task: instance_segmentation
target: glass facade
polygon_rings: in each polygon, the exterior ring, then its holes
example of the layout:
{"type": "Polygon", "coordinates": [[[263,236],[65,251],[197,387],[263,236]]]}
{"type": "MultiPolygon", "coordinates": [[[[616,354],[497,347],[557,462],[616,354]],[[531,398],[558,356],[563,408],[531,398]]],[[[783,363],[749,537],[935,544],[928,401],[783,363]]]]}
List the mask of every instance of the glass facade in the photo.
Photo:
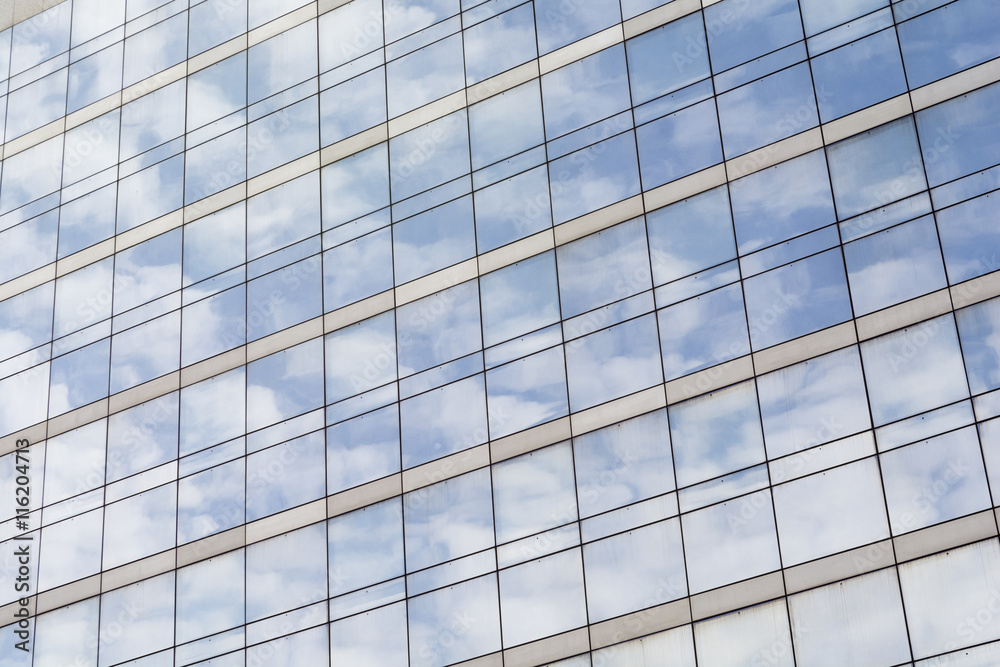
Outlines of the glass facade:
{"type": "Polygon", "coordinates": [[[1000,108],[1000,4],[992,0],[67,0],[43,10],[25,1],[0,36],[0,667],[517,666],[982,666],[1000,664],[1000,108]]]}

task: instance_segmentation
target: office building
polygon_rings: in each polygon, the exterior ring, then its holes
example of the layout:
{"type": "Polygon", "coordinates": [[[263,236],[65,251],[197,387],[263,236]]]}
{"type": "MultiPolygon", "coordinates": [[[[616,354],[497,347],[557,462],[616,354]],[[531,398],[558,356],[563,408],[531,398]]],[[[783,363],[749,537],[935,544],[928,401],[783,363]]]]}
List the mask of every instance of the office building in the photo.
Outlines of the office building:
{"type": "Polygon", "coordinates": [[[1000,665],[1000,171],[1000,4],[992,0],[309,0],[17,0],[0,4],[0,108],[4,109],[0,209],[0,658],[2,667],[551,666],[555,667],[1000,665]]]}

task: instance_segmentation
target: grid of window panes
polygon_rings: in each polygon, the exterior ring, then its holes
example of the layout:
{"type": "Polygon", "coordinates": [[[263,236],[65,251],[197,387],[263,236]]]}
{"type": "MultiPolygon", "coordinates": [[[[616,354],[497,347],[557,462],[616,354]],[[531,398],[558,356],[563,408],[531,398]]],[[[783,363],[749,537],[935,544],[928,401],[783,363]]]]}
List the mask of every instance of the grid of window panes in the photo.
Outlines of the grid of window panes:
{"type": "MultiPolygon", "coordinates": [[[[1000,83],[995,83],[575,240],[344,327],[33,444],[33,593],[47,591],[931,293],[1000,270],[1000,83]]],[[[33,651],[16,651],[5,627],[0,666],[446,665],[476,658],[993,508],[1000,498],[1000,298],[994,298],[699,396],[41,614],[32,621],[33,651]]],[[[570,63],[0,301],[0,435],[11,434],[808,130],[1000,56],[1000,5],[992,0],[722,0],[570,63]]],[[[6,283],[433,102],[669,3],[646,0],[352,0],[165,85],[134,85],[309,4],[276,0],[68,0],[0,34],[5,154],[0,177],[0,282],[6,283]],[[98,103],[108,111],[34,144],[29,133],[98,103]]],[[[1000,658],[1000,547],[995,537],[870,573],[557,662],[564,667],[698,665],[987,665],[1000,658]]],[[[15,601],[13,454],[2,458],[2,604],[15,601]]]]}

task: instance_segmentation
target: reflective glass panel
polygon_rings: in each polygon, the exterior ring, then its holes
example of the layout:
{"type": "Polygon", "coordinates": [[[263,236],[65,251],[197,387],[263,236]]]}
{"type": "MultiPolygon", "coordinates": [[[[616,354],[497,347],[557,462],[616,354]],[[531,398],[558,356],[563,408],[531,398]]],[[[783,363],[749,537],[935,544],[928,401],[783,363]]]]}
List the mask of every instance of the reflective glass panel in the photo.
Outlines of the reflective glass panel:
{"type": "Polygon", "coordinates": [[[873,417],[876,426],[934,408],[969,396],[954,320],[950,314],[862,343],[861,348],[873,417]]]}
{"type": "Polygon", "coordinates": [[[775,487],[773,491],[784,565],[788,566],[889,537],[889,527],[886,517],[878,465],[873,457],[865,460],[803,478],[775,487]]]}

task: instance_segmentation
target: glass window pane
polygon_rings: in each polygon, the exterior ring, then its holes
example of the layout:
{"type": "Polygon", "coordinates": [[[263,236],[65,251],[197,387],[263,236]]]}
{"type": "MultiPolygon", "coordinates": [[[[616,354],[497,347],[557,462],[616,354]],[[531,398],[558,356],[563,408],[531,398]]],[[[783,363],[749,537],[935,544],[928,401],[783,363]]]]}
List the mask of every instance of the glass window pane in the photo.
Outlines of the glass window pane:
{"type": "Polygon", "coordinates": [[[397,201],[465,174],[469,173],[469,137],[465,111],[459,111],[391,139],[389,143],[391,184],[393,200],[397,201]]]}
{"type": "Polygon", "coordinates": [[[812,62],[812,69],[816,88],[824,93],[818,96],[820,115],[823,122],[827,122],[905,92],[907,87],[895,31],[890,28],[856,41],[814,58],[812,62]]]}
{"type": "Polygon", "coordinates": [[[585,545],[583,550],[585,567],[589,616],[590,622],[596,622],[684,596],[687,592],[679,519],[672,519],[585,545]],[[650,584],[655,581],[661,587],[656,598],[650,596],[650,584]]]}
{"type": "Polygon", "coordinates": [[[246,106],[247,102],[246,83],[247,62],[245,53],[240,53],[190,75],[187,79],[189,103],[187,107],[187,127],[189,131],[228,115],[246,106]]]}
{"type": "Polygon", "coordinates": [[[539,53],[544,54],[588,36],[621,21],[619,2],[612,0],[594,0],[583,3],[564,4],[557,0],[536,0],[535,7],[539,48],[539,53]]]}
{"type": "Polygon", "coordinates": [[[474,193],[477,245],[480,254],[551,227],[552,223],[547,167],[543,165],[520,174],[474,193]]]}
{"type": "MultiPolygon", "coordinates": [[[[383,46],[383,9],[381,0],[354,0],[320,16],[319,23],[319,55],[321,72],[337,67],[383,46]]],[[[390,5],[390,9],[395,9],[395,5],[390,5]]]]}
{"type": "Polygon", "coordinates": [[[180,288],[181,278],[182,230],[178,229],[153,238],[116,254],[115,258],[114,287],[114,314],[120,313],[153,300],[180,288]]]}
{"type": "Polygon", "coordinates": [[[480,327],[479,294],[477,281],[469,281],[398,308],[398,333],[399,375],[403,377],[469,354],[482,348],[482,335],[480,327]]]}
{"type": "Polygon", "coordinates": [[[247,0],[209,0],[191,6],[190,13],[189,55],[193,56],[239,35],[247,29],[247,0]]]}
{"type": "Polygon", "coordinates": [[[1000,247],[1000,227],[989,223],[1000,215],[1000,198],[995,194],[986,194],[936,213],[939,234],[949,282],[955,284],[993,271],[1000,267],[996,254],[983,252],[988,248],[1000,247]]]}
{"type": "Polygon", "coordinates": [[[99,509],[46,526],[42,530],[41,537],[38,590],[43,591],[98,573],[101,569],[101,543],[103,512],[99,509]]]}
{"type": "Polygon", "coordinates": [[[464,33],[465,62],[467,83],[471,85],[537,57],[537,53],[533,7],[531,3],[526,3],[514,9],[470,27],[464,33]],[[503,49],[496,49],[497,44],[503,44],[503,49]]]}
{"type": "Polygon", "coordinates": [[[765,660],[760,656],[766,656],[767,664],[777,667],[792,667],[795,663],[791,651],[786,649],[792,645],[786,604],[782,599],[774,602],[745,609],[713,619],[694,624],[695,641],[699,664],[716,665],[742,665],[765,660]],[[782,647],[787,650],[776,651],[775,647],[782,647]]]}
{"type": "Polygon", "coordinates": [[[105,447],[106,421],[100,420],[49,439],[47,443],[47,450],[50,454],[50,460],[45,467],[45,503],[51,504],[103,485],[105,477],[105,447]]]}
{"type": "Polygon", "coordinates": [[[836,221],[824,151],[815,151],[737,180],[730,184],[734,219],[740,254],[745,254],[820,228],[836,221]]]}
{"type": "Polygon", "coordinates": [[[955,312],[969,381],[973,394],[977,394],[1000,387],[1000,299],[993,299],[955,312]]]}
{"type": "Polygon", "coordinates": [[[860,316],[880,309],[936,290],[947,285],[935,224],[932,215],[921,218],[863,238],[844,245],[844,256],[848,270],[855,315],[860,316]]]}
{"type": "Polygon", "coordinates": [[[577,520],[576,498],[573,476],[573,464],[571,444],[566,442],[514,458],[495,465],[492,473],[497,541],[502,544],[577,520]]]}
{"type": "Polygon", "coordinates": [[[835,3],[831,3],[824,0],[802,0],[802,13],[807,35],[813,35],[871,12],[881,7],[888,6],[890,0],[845,0],[835,3]]]}
{"type": "Polygon", "coordinates": [[[816,126],[818,122],[810,72],[807,64],[803,63],[778,72],[718,96],[719,116],[726,159],[737,156],[816,126]]]}
{"type": "Polygon", "coordinates": [[[247,521],[253,521],[325,496],[325,443],[323,431],[318,431],[252,454],[247,459],[247,492],[246,503],[247,521]]]}
{"type": "Polygon", "coordinates": [[[247,200],[247,257],[251,260],[277,249],[319,233],[320,225],[319,172],[314,171],[247,200]]]}
{"type": "Polygon", "coordinates": [[[245,598],[244,583],[244,551],[241,549],[177,570],[177,642],[182,643],[244,624],[244,602],[245,598]]]}
{"type": "Polygon", "coordinates": [[[975,427],[972,426],[879,455],[890,520],[894,534],[900,534],[967,515],[991,506],[982,456],[975,427]]]}
{"type": "Polygon", "coordinates": [[[389,667],[408,667],[407,624],[407,609],[404,601],[334,622],[330,627],[331,664],[389,667]]]}
{"type": "Polygon", "coordinates": [[[75,11],[72,15],[72,46],[76,46],[88,41],[125,22],[125,0],[75,0],[75,11]]]}
{"type": "Polygon", "coordinates": [[[185,203],[190,203],[216,193],[236,183],[241,182],[246,178],[245,162],[246,158],[246,133],[244,128],[240,128],[187,150],[185,171],[185,203]]]}
{"type": "Polygon", "coordinates": [[[927,188],[912,117],[907,117],[834,144],[827,149],[834,194],[839,218],[844,219],[908,196],[927,188]]]}
{"type": "MultiPolygon", "coordinates": [[[[24,352],[50,340],[52,336],[52,316],[54,283],[50,282],[0,302],[0,323],[4,323],[0,332],[0,359],[5,359],[24,352]]],[[[63,308],[64,316],[76,315],[69,308],[70,300],[67,300],[63,308]]],[[[63,327],[69,328],[73,325],[63,324],[63,327]]]]}
{"type": "Polygon", "coordinates": [[[575,340],[566,346],[567,371],[571,408],[574,412],[650,387],[663,381],[660,352],[654,316],[649,314],[575,340]]]}
{"type": "Polygon", "coordinates": [[[682,516],[682,522],[689,586],[692,594],[775,570],[780,567],[780,563],[770,491],[764,490],[699,510],[682,516]]]}
{"type": "Polygon", "coordinates": [[[108,569],[172,548],[176,545],[177,495],[177,483],[171,483],[106,506],[103,557],[103,568],[108,569]]]}
{"type": "Polygon", "coordinates": [[[727,187],[720,187],[646,214],[646,218],[654,284],[659,285],[696,272],[736,257],[728,191],[727,187]]]}
{"type": "Polygon", "coordinates": [[[739,284],[733,284],[658,311],[658,317],[664,376],[666,381],[721,363],[748,353],[750,349],[742,291],[739,284]]]}
{"type": "Polygon", "coordinates": [[[967,397],[968,391],[954,320],[949,314],[863,343],[861,349],[874,422],[877,426],[967,397]]]}
{"type": "Polygon", "coordinates": [[[656,496],[674,490],[673,467],[666,411],[662,409],[639,417],[574,438],[574,455],[577,489],[581,517],[587,517],[611,509],[656,496]]]}
{"type": "Polygon", "coordinates": [[[335,596],[404,575],[403,548],[403,522],[402,505],[398,497],[333,518],[328,523],[328,540],[330,595],[335,596]]]}
{"type": "Polygon", "coordinates": [[[750,325],[750,337],[755,351],[849,320],[852,312],[842,256],[839,249],[833,249],[745,280],[746,307],[750,325]]]}
{"type": "Polygon", "coordinates": [[[627,132],[554,161],[550,163],[550,184],[554,222],[558,224],[599,209],[639,193],[640,187],[635,138],[631,132],[627,132]]]}
{"type": "Polygon", "coordinates": [[[110,338],[98,342],[57,358],[52,361],[48,409],[50,416],[61,414],[90,403],[108,395],[110,363],[110,338]]]}
{"type": "Polygon", "coordinates": [[[5,140],[9,141],[51,122],[64,115],[66,108],[66,99],[67,69],[63,68],[58,71],[12,92],[8,95],[5,140]]]}
{"type": "Polygon", "coordinates": [[[178,155],[135,173],[119,182],[119,186],[116,224],[118,233],[131,229],[181,207],[183,203],[184,165],[184,155],[178,155]]]}
{"type": "Polygon", "coordinates": [[[392,232],[395,279],[398,284],[402,284],[475,256],[476,244],[472,197],[468,195],[397,223],[392,232]]]}
{"type": "Polygon", "coordinates": [[[322,192],[323,228],[328,229],[388,205],[389,201],[388,156],[387,144],[383,143],[327,166],[321,170],[322,192]]]}
{"type": "Polygon", "coordinates": [[[928,180],[931,187],[994,165],[997,160],[997,148],[1000,144],[1000,119],[989,111],[1000,105],[1000,84],[993,84],[921,111],[916,115],[917,125],[924,154],[928,180]]]}
{"type": "Polygon", "coordinates": [[[320,96],[321,116],[320,114],[321,145],[325,146],[387,121],[385,71],[382,67],[370,71],[346,82],[323,91],[320,96]]]}
{"type": "Polygon", "coordinates": [[[61,258],[115,235],[115,201],[117,194],[117,184],[113,183],[63,205],[60,212],[58,248],[58,254],[61,258]]]}
{"type": "Polygon", "coordinates": [[[499,438],[568,414],[564,358],[561,347],[556,347],[488,371],[486,376],[490,438],[499,438]]]}
{"type": "Polygon", "coordinates": [[[0,213],[5,213],[59,189],[61,176],[61,168],[54,169],[52,165],[62,165],[63,136],[61,135],[6,158],[3,163],[2,184],[0,191],[0,213]]]}
{"type": "Polygon", "coordinates": [[[189,454],[241,435],[245,434],[245,368],[238,368],[210,379],[186,387],[181,391],[180,418],[180,449],[182,455],[189,454]]]}
{"type": "Polygon", "coordinates": [[[988,608],[1000,587],[1000,546],[996,540],[987,540],[900,565],[898,569],[914,657],[921,658],[966,645],[981,643],[1000,638],[1000,614],[981,614],[981,621],[976,614],[988,608]]]}
{"type": "Polygon", "coordinates": [[[63,186],[88,177],[114,165],[118,161],[119,113],[117,109],[73,129],[66,133],[66,142],[63,160],[63,186]]]}
{"type": "Polygon", "coordinates": [[[318,63],[317,56],[317,29],[314,21],[309,21],[265,41],[251,47],[248,52],[248,71],[250,75],[248,89],[250,103],[256,102],[316,75],[318,63]]]}
{"type": "Polygon", "coordinates": [[[20,21],[14,27],[12,35],[12,45],[10,63],[10,74],[16,74],[67,50],[69,46],[72,4],[60,4],[40,13],[30,21],[20,21]]]}
{"type": "Polygon", "coordinates": [[[557,250],[561,302],[563,317],[571,317],[651,288],[645,232],[642,219],[638,218],[561,246],[557,250]]]}
{"type": "Polygon", "coordinates": [[[480,168],[543,143],[545,139],[542,122],[542,108],[538,81],[521,85],[469,107],[469,121],[472,155],[472,169],[480,168]]]}
{"type": "Polygon", "coordinates": [[[705,37],[704,26],[700,16],[696,13],[657,28],[627,41],[626,47],[633,105],[637,105],[685,87],[710,75],[707,49],[703,48],[705,37]],[[677,44],[685,44],[684,50],[676,48],[677,44]],[[690,43],[698,46],[689,48],[690,43]]]}
{"type": "MultiPolygon", "coordinates": [[[[660,658],[667,660],[666,667],[696,667],[691,625],[687,625],[601,649],[592,653],[594,665],[640,665],[644,667],[654,667],[660,658]]],[[[630,1],[624,0],[623,7],[630,1]]]]}
{"type": "Polygon", "coordinates": [[[544,75],[542,79],[542,90],[545,112],[545,133],[547,138],[551,139],[583,127],[628,108],[629,104],[629,86],[625,61],[625,49],[620,45],[604,50],[544,75]]]}
{"type": "Polygon", "coordinates": [[[393,313],[389,312],[332,333],[326,337],[326,401],[332,403],[382,385],[397,379],[396,366],[395,328],[393,313]]]}
{"type": "Polygon", "coordinates": [[[406,3],[391,0],[384,3],[385,7],[385,29],[387,41],[391,42],[426,27],[455,14],[459,11],[459,3],[455,0],[412,0],[406,3]]]}
{"type": "Polygon", "coordinates": [[[858,347],[853,347],[818,357],[759,377],[757,382],[766,446],[769,458],[777,458],[852,434],[871,427],[860,357],[858,347]]]}
{"type": "Polygon", "coordinates": [[[246,256],[246,235],[245,208],[243,204],[238,204],[194,221],[184,227],[184,246],[183,269],[185,286],[195,283],[243,263],[246,256]]]}
{"type": "Polygon", "coordinates": [[[125,39],[124,74],[123,86],[128,86],[153,75],[183,61],[186,57],[188,17],[185,11],[125,39]]]}
{"type": "MultiPolygon", "coordinates": [[[[35,627],[36,633],[36,641],[32,642],[35,660],[42,664],[71,664],[75,661],[82,667],[94,667],[97,663],[98,632],[99,622],[99,598],[95,597],[39,616],[35,627]]],[[[31,654],[25,654],[30,662],[31,654]]]]}
{"type": "Polygon", "coordinates": [[[949,3],[940,8],[899,24],[898,28],[900,44],[911,88],[915,88],[995,57],[999,54],[995,33],[990,26],[995,26],[1000,19],[1000,6],[989,0],[964,0],[956,3],[949,3]]]}
{"type": "Polygon", "coordinates": [[[318,338],[247,364],[247,430],[251,431],[304,413],[322,406],[324,397],[322,357],[323,353],[322,341],[318,338]]]}
{"type": "Polygon", "coordinates": [[[411,667],[433,667],[443,664],[449,664],[497,651],[501,648],[497,580],[495,575],[488,575],[410,599],[407,603],[411,667]],[[462,632],[442,634],[441,629],[460,619],[478,619],[475,623],[461,622],[462,632]]]}
{"type": "Polygon", "coordinates": [[[581,553],[580,549],[572,549],[558,554],[523,564],[500,572],[500,609],[503,622],[503,638],[505,646],[513,646],[585,625],[587,621],[581,553]]]}
{"type": "Polygon", "coordinates": [[[825,667],[834,667],[847,662],[856,665],[884,665],[905,663],[910,659],[909,646],[898,581],[892,567],[871,574],[826,586],[789,597],[789,604],[796,655],[800,663],[825,667]],[[829,650],[835,645],[836,651],[829,650]]]}
{"type": "Polygon", "coordinates": [[[239,459],[181,479],[179,483],[178,512],[179,519],[178,544],[184,544],[242,524],[246,521],[245,500],[246,479],[244,459],[239,459]]]}
{"type": "Polygon", "coordinates": [[[155,319],[116,335],[112,338],[111,360],[110,393],[114,394],[178,369],[180,365],[179,351],[180,346],[181,319],[179,310],[155,319]]]}
{"type": "Polygon", "coordinates": [[[27,426],[44,421],[46,416],[46,398],[49,382],[49,365],[45,363],[0,381],[0,418],[0,435],[7,435],[27,426]]]}
{"type": "Polygon", "coordinates": [[[88,57],[76,61],[69,66],[67,101],[67,113],[71,113],[114,93],[120,89],[123,66],[123,42],[119,42],[88,57]]]}
{"type": "Polygon", "coordinates": [[[708,27],[708,48],[711,52],[713,71],[720,72],[771,52],[802,39],[802,26],[800,20],[798,4],[795,0],[766,0],[755,2],[745,2],[741,0],[725,0],[705,8],[705,22],[708,27]]]}
{"type": "Polygon", "coordinates": [[[392,245],[390,228],[386,227],[380,230],[343,244],[325,252],[323,258],[324,280],[324,312],[328,312],[392,288],[393,284],[392,245]]]}
{"type": "Polygon", "coordinates": [[[775,508],[781,539],[781,550],[785,567],[889,537],[889,527],[886,517],[878,465],[873,457],[865,460],[806,477],[773,488],[775,508]]]}
{"type": "Polygon", "coordinates": [[[639,156],[644,189],[648,189],[699,171],[722,161],[722,145],[719,139],[719,132],[715,104],[712,100],[707,100],[642,126],[636,130],[639,144],[639,156]]]}
{"type": "Polygon", "coordinates": [[[551,251],[484,275],[480,280],[484,339],[487,347],[545,327],[559,321],[559,301],[556,283],[555,256],[551,251]]]}
{"type": "Polygon", "coordinates": [[[317,98],[313,96],[251,123],[247,127],[247,175],[251,178],[319,149],[319,112],[317,98]]]}
{"type": "Polygon", "coordinates": [[[327,431],[327,493],[333,493],[377,479],[400,470],[399,414],[396,404],[329,427],[327,431]]]}
{"type": "Polygon", "coordinates": [[[246,343],[246,286],[240,286],[202,300],[184,308],[181,350],[182,365],[187,366],[246,343]]]}
{"type": "Polygon", "coordinates": [[[486,403],[484,380],[482,374],[427,392],[401,402],[400,406],[402,457],[403,469],[409,468],[483,443],[488,440],[486,403]]]}
{"type": "Polygon", "coordinates": [[[172,646],[174,640],[175,574],[171,572],[105,593],[101,596],[100,645],[99,667],[110,667],[142,655],[172,646]],[[127,633],[123,631],[123,618],[129,621],[127,633]]]}
{"type": "Polygon", "coordinates": [[[484,468],[405,494],[403,504],[406,563],[407,571],[417,570],[494,546],[493,511],[489,468],[484,468]],[[448,530],[442,531],[439,526],[449,526],[448,530]]]}
{"type": "Polygon", "coordinates": [[[179,392],[169,394],[117,413],[110,416],[108,422],[107,479],[111,482],[148,469],[177,458],[178,444],[179,392]]]}
{"type": "Polygon", "coordinates": [[[322,276],[320,256],[316,255],[305,260],[263,276],[247,283],[247,312],[248,340],[255,340],[322,314],[322,276]]]}
{"type": "Polygon", "coordinates": [[[669,410],[671,435],[678,485],[684,487],[762,462],[765,457],[754,383],[750,381],[671,406],[669,410]]]}
{"type": "Polygon", "coordinates": [[[325,523],[319,523],[248,546],[246,550],[246,609],[247,621],[252,621],[325,599],[327,595],[327,540],[325,523]]]}
{"type": "Polygon", "coordinates": [[[386,67],[386,77],[388,92],[388,116],[393,118],[458,90],[464,86],[462,35],[456,34],[388,63],[386,67]]]}

